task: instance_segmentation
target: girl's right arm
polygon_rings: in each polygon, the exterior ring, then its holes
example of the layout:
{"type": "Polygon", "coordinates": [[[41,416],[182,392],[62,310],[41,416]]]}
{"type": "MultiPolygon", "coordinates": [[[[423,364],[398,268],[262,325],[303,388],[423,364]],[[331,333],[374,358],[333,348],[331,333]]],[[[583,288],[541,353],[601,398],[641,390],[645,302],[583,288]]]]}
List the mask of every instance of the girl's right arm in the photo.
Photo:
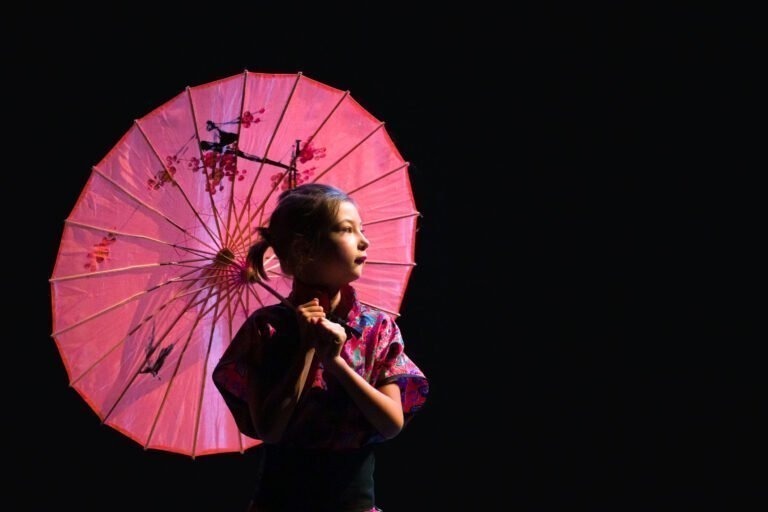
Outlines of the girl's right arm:
{"type": "Polygon", "coordinates": [[[300,398],[308,376],[313,367],[315,348],[301,346],[303,347],[298,352],[288,371],[273,389],[263,389],[259,386],[258,379],[250,379],[249,400],[248,399],[251,417],[260,439],[267,443],[275,443],[279,442],[300,398]]]}

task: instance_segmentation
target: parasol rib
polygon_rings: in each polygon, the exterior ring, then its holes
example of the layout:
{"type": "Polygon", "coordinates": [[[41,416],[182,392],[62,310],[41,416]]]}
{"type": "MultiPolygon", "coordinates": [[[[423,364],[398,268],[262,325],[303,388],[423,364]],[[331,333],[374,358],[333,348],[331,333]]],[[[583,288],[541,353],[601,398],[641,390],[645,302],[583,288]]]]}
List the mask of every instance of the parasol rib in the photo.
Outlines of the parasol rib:
{"type": "MultiPolygon", "coordinates": [[[[239,216],[236,214],[234,202],[236,185],[238,180],[234,179],[230,189],[229,199],[227,203],[226,238],[223,245],[229,247],[230,240],[233,235],[230,230],[233,227],[231,226],[233,214],[238,218],[235,228],[239,230],[239,216]]],[[[237,120],[242,120],[244,112],[245,98],[248,72],[244,70],[243,79],[242,91],[240,99],[240,114],[237,120]]],[[[237,136],[236,140],[239,141],[240,139],[242,123],[238,121],[237,126],[237,136]]],[[[257,171],[257,175],[254,180],[254,184],[259,174],[257,171]]],[[[250,192],[248,196],[250,198],[250,192]]]]}
{"type": "MultiPolygon", "coordinates": [[[[136,370],[123,389],[116,400],[102,419],[102,423],[106,423],[109,417],[114,411],[126,394],[136,379],[140,374],[144,362],[142,361],[138,366],[136,370]]],[[[170,324],[164,333],[157,341],[157,345],[159,346],[184,313],[186,309],[182,308],[180,312],[174,320],[170,324]]],[[[149,317],[145,317],[129,334],[129,336],[136,332],[138,328],[151,318],[154,314],[154,313],[149,317]]],[[[193,300],[200,294],[199,290],[187,305],[191,307],[193,300]]]]}
{"type": "Polygon", "coordinates": [[[74,226],[97,231],[104,231],[114,235],[151,241],[160,245],[164,245],[204,257],[210,261],[216,254],[190,247],[180,245],[144,235],[120,231],[103,227],[66,219],[64,223],[74,226]]]}
{"type": "MultiPolygon", "coordinates": [[[[120,273],[132,270],[161,267],[162,266],[190,266],[187,264],[202,261],[209,261],[206,259],[197,259],[195,260],[183,260],[172,262],[162,262],[132,265],[120,268],[97,271],[49,278],[49,282],[60,282],[72,280],[99,277],[106,275],[120,273]]],[[[203,267],[195,267],[191,267],[198,269],[203,267]]]]}
{"type": "Polygon", "coordinates": [[[314,178],[313,182],[316,182],[331,170],[342,161],[350,154],[367,140],[375,133],[384,126],[385,122],[381,122],[380,124],[358,142],[354,145],[328,167],[314,178]]]}
{"type": "Polygon", "coordinates": [[[399,166],[394,169],[383,174],[347,192],[350,196],[351,195],[391,175],[401,170],[408,168],[409,164],[410,163],[406,162],[399,166]]]}
{"type": "Polygon", "coordinates": [[[189,252],[200,255],[204,255],[209,257],[215,254],[210,252],[205,252],[182,245],[177,244],[146,235],[141,235],[137,233],[130,233],[92,224],[88,224],[75,220],[67,219],[63,221],[71,226],[76,226],[80,228],[91,229],[95,231],[105,231],[114,235],[119,235],[124,237],[137,238],[141,240],[148,240],[148,241],[189,252]]]}
{"type": "MultiPolygon", "coordinates": [[[[274,184],[272,188],[254,213],[250,220],[252,222],[254,217],[259,213],[263,213],[263,209],[266,203],[283,181],[289,173],[291,171],[296,171],[295,162],[295,158],[294,158],[291,165],[287,166],[283,164],[277,164],[277,165],[286,169],[286,170],[274,184]]],[[[343,92],[344,93],[334,105],[311,135],[307,138],[306,143],[312,142],[322,129],[333,116],[345,99],[350,95],[350,91],[348,90],[343,92]]],[[[263,219],[264,218],[260,218],[259,223],[260,225],[263,219]]],[[[271,160],[265,159],[266,161],[271,162],[271,160]]],[[[288,105],[286,103],[286,110],[288,105]]]]}
{"type": "MultiPolygon", "coordinates": [[[[196,293],[211,287],[216,286],[216,284],[209,284],[198,289],[181,293],[171,298],[161,305],[153,312],[144,318],[131,329],[128,332],[125,337],[120,340],[111,347],[100,357],[81,373],[81,375],[77,377],[70,382],[70,386],[73,386],[86,375],[97,365],[104,359],[121,345],[145,323],[153,318],[156,314],[160,312],[172,302],[191,293],[196,293]]],[[[196,304],[187,305],[191,307],[198,305],[196,304]]]]}
{"type": "MultiPolygon", "coordinates": [[[[181,309],[179,313],[169,324],[165,331],[157,342],[158,346],[162,344],[162,342],[167,336],[182,316],[191,309],[201,304],[205,304],[212,295],[212,290],[209,288],[206,298],[196,302],[193,301],[202,293],[203,289],[194,291],[194,295],[186,305],[181,309]]],[[[137,369],[112,406],[102,420],[104,424],[123,398],[135,380],[141,373],[141,367],[144,363],[143,361],[137,369]]],[[[144,318],[136,327],[129,332],[129,336],[136,332],[140,327],[168,304],[167,302],[149,316],[144,318]]],[[[173,379],[172,377],[166,390],[166,397],[173,379]]],[[[177,370],[181,360],[180,355],[175,370],[177,370]]],[[[155,422],[159,414],[155,418],[155,422]]]]}
{"type": "Polygon", "coordinates": [[[421,215],[420,212],[413,212],[415,213],[410,213],[391,217],[383,218],[365,222],[366,226],[388,222],[421,215]]]}
{"type": "MultiPolygon", "coordinates": [[[[196,416],[194,423],[192,457],[194,458],[197,448],[197,444],[200,424],[202,416],[202,407],[205,388],[207,381],[207,370],[213,341],[213,337],[215,329],[211,327],[206,352],[204,365],[202,365],[202,371],[196,416]]],[[[224,307],[219,314],[218,309],[222,301],[217,301],[214,305],[215,310],[214,315],[214,323],[226,312],[224,307]]],[[[231,295],[228,294],[226,302],[226,310],[230,311],[231,295]]],[[[232,339],[231,326],[232,318],[230,315],[229,320],[230,331],[229,339],[232,339]]],[[[240,285],[232,288],[238,288],[243,285],[241,281],[240,285]]],[[[242,440],[240,445],[242,451],[242,440]]]]}
{"type": "Polygon", "coordinates": [[[168,222],[187,236],[191,237],[210,249],[214,252],[218,252],[218,249],[209,245],[190,233],[185,229],[169,218],[164,214],[155,208],[145,203],[106,175],[94,165],[93,171],[125,194],[137,203],[148,210],[153,212],[168,222]]]}
{"type": "MultiPolygon", "coordinates": [[[[299,71],[288,96],[281,110],[280,115],[270,137],[264,152],[264,157],[266,160],[277,133],[282,124],[288,107],[298,85],[303,75],[299,71]]],[[[251,208],[251,201],[255,187],[261,175],[265,162],[261,161],[259,166],[246,196],[242,211],[237,216],[236,223],[236,227],[240,228],[243,224],[242,223],[243,218],[251,208]]],[[[239,228],[234,245],[242,246],[244,236],[247,236],[250,244],[252,234],[252,230],[246,230],[246,234],[239,228]]],[[[245,225],[251,225],[254,216],[247,215],[248,221],[245,225]]],[[[267,194],[268,199],[274,190],[267,194]]]]}
{"type": "Polygon", "coordinates": [[[399,317],[400,315],[399,313],[382,307],[376,305],[369,302],[364,301],[360,300],[360,302],[376,309],[386,312],[395,316],[395,317],[399,317]]]}
{"type": "Polygon", "coordinates": [[[139,292],[116,303],[90,315],[64,328],[52,333],[54,337],[59,335],[96,318],[132,301],[139,299],[159,288],[178,282],[183,281],[186,276],[195,273],[197,269],[183,275],[176,277],[153,286],[145,290],[139,292]]]}
{"type": "Polygon", "coordinates": [[[399,262],[391,261],[371,260],[367,260],[366,265],[379,265],[402,266],[406,266],[415,267],[417,263],[413,262],[399,262]]]}
{"type": "Polygon", "coordinates": [[[203,220],[197,210],[192,204],[188,196],[179,182],[174,178],[173,174],[169,171],[165,162],[160,156],[155,146],[146,135],[145,131],[137,119],[134,123],[150,148],[160,162],[161,160],[166,175],[172,182],[175,186],[174,189],[178,190],[185,202],[188,206],[201,225],[211,238],[214,243],[220,242],[221,237],[219,232],[219,239],[211,232],[209,227],[203,220]]]}
{"type": "MultiPolygon", "coordinates": [[[[257,283],[283,303],[287,305],[291,305],[285,298],[270,286],[265,283],[262,279],[257,276],[254,277],[254,282],[257,283]]],[[[231,263],[238,263],[232,258],[225,254],[222,254],[221,257],[224,261],[231,263]]]]}
{"type": "MultiPolygon", "coordinates": [[[[202,149],[200,145],[200,137],[198,127],[197,115],[193,99],[192,99],[190,87],[186,87],[187,96],[193,121],[193,124],[195,132],[193,137],[197,142],[197,150],[200,161],[204,160],[202,149]]],[[[219,237],[220,243],[223,239],[219,213],[214,201],[212,188],[209,186],[207,190],[211,208],[219,237]]],[[[207,170],[207,166],[203,165],[202,168],[203,173],[207,182],[210,183],[210,179],[207,170]]]]}
{"type": "MultiPolygon", "coordinates": [[[[153,420],[152,427],[143,448],[147,449],[155,432],[157,424],[164,408],[184,356],[189,346],[192,336],[200,321],[203,318],[214,308],[221,302],[217,300],[208,308],[199,312],[196,316],[177,361],[163,396],[153,420]]],[[[201,401],[198,405],[198,421],[195,422],[194,431],[192,455],[193,459],[195,453],[198,429],[199,413],[201,406],[201,401]]],[[[233,287],[227,287],[226,295],[229,296],[237,291],[238,285],[233,287]]],[[[212,290],[211,289],[202,303],[207,303],[213,295],[212,290]]],[[[203,372],[207,367],[208,355],[206,355],[206,362],[203,368],[203,372]]],[[[218,320],[218,315],[214,315],[213,324],[218,320]]],[[[202,401],[202,391],[199,399],[202,401]]],[[[209,343],[208,352],[210,352],[210,341],[209,343]]],[[[211,329],[211,336],[213,333],[213,329],[211,329]]],[[[203,376],[203,381],[205,380],[205,376],[203,376]]]]}
{"type": "MultiPolygon", "coordinates": [[[[257,216],[263,213],[263,210],[266,204],[278,188],[290,171],[295,169],[288,165],[287,169],[273,185],[271,190],[267,193],[265,197],[249,218],[249,224],[252,224],[257,216]]],[[[349,95],[349,91],[345,91],[342,95],[312,134],[308,140],[313,140],[332,117],[343,102],[349,95]]],[[[284,113],[293,94],[293,90],[285,106],[284,113]]],[[[263,219],[261,217],[258,222],[259,226],[263,219]]],[[[248,203],[250,203],[251,194],[249,191],[249,199],[248,203]]],[[[272,138],[276,135],[277,127],[276,128],[272,138]]],[[[252,184],[251,191],[254,189],[252,184]]],[[[269,150],[268,146],[266,155],[269,150]]],[[[239,242],[244,243],[241,239],[239,242]]]]}
{"type": "MultiPolygon", "coordinates": [[[[398,312],[376,305],[370,302],[361,300],[358,298],[360,302],[376,309],[389,313],[398,317],[401,315],[398,312]]],[[[283,274],[276,272],[272,272],[281,277],[290,277],[283,274]]],[[[414,264],[409,266],[414,266],[414,264]]]]}

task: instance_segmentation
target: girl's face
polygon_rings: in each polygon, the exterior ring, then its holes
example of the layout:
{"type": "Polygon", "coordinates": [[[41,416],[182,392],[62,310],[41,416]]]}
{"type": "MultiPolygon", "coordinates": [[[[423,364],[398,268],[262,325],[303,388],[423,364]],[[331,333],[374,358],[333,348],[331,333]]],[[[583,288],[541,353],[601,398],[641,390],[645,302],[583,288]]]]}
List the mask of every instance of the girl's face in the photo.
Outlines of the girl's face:
{"type": "Polygon", "coordinates": [[[298,276],[307,283],[334,288],[347,284],[361,277],[364,263],[367,257],[366,250],[370,244],[368,240],[363,233],[362,221],[356,207],[351,202],[342,202],[339,207],[335,221],[318,251],[310,261],[304,265],[298,276]]]}

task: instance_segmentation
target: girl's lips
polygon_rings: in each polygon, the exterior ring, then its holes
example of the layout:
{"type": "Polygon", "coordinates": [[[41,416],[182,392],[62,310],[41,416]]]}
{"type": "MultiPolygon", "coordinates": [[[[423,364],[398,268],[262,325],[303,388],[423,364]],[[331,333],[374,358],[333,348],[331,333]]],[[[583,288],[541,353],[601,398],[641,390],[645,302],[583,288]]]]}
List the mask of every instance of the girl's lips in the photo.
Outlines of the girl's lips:
{"type": "Polygon", "coordinates": [[[355,261],[356,264],[360,264],[364,263],[367,259],[366,257],[359,257],[361,258],[357,258],[355,261]]]}

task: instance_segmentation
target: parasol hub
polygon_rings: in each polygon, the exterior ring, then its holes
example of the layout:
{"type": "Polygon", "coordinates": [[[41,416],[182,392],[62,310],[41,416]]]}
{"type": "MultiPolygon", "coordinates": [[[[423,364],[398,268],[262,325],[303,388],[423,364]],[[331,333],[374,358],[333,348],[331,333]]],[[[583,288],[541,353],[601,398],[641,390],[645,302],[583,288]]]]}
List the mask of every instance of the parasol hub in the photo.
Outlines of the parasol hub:
{"type": "Polygon", "coordinates": [[[241,275],[244,282],[250,283],[254,283],[260,280],[258,275],[255,269],[251,265],[247,265],[242,267],[241,271],[241,275]]]}
{"type": "Polygon", "coordinates": [[[224,266],[234,264],[235,262],[235,257],[234,252],[230,249],[225,247],[218,251],[213,261],[218,265],[224,266]]]}

